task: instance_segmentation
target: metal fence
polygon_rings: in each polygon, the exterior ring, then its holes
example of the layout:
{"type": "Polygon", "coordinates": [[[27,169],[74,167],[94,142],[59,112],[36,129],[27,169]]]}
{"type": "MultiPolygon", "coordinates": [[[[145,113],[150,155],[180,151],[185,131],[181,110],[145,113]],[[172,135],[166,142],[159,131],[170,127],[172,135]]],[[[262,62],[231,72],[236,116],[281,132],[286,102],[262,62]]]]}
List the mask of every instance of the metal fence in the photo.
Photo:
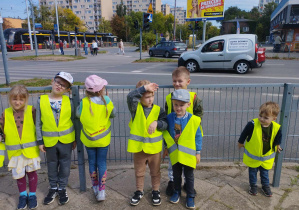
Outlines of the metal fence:
{"type": "MultiPolygon", "coordinates": [[[[278,103],[282,109],[277,121],[282,125],[282,135],[283,133],[282,145],[283,151],[276,159],[274,185],[278,186],[282,161],[286,161],[299,162],[299,132],[296,128],[299,123],[298,119],[299,103],[299,84],[284,84],[247,84],[201,85],[192,85],[188,86],[189,90],[195,92],[202,101],[204,112],[202,119],[202,125],[204,133],[202,151],[201,156],[202,160],[211,161],[242,161],[243,149],[239,150],[237,143],[241,131],[250,120],[258,117],[259,109],[260,105],[267,101],[273,101],[278,103]]],[[[108,94],[114,104],[116,111],[116,116],[112,121],[112,128],[111,143],[109,149],[107,160],[110,162],[132,162],[134,156],[126,151],[127,147],[127,140],[130,132],[128,125],[130,119],[130,115],[126,101],[126,95],[136,86],[107,86],[108,94]]],[[[79,165],[80,177],[82,174],[81,190],[84,190],[85,180],[84,165],[87,157],[84,154],[84,148],[80,140],[80,123],[78,118],[75,123],[76,129],[77,151],[73,153],[73,159],[74,163],[79,165]]],[[[161,86],[155,96],[155,104],[164,107],[166,96],[173,91],[173,86],[161,86]]],[[[29,88],[30,94],[29,104],[35,106],[40,95],[50,91],[52,87],[29,88]]],[[[73,86],[70,96],[73,100],[75,107],[79,105],[80,101],[85,95],[85,91],[84,86],[73,86]]],[[[0,111],[3,112],[8,106],[7,94],[9,89],[0,89],[0,111]]]]}

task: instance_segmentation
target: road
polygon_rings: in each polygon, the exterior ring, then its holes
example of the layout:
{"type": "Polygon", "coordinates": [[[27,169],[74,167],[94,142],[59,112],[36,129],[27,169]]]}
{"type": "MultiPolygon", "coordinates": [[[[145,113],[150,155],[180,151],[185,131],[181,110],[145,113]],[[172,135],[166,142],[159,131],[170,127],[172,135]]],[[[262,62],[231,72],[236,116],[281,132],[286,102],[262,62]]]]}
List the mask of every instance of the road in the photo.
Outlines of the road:
{"type": "MultiPolygon", "coordinates": [[[[86,77],[91,74],[97,74],[108,80],[109,84],[114,85],[135,85],[136,81],[143,79],[147,79],[155,82],[161,85],[171,85],[171,72],[177,67],[177,63],[131,63],[139,58],[139,54],[134,47],[126,47],[126,55],[117,55],[118,48],[101,48],[108,51],[108,53],[95,56],[87,55],[88,59],[69,62],[37,61],[18,61],[8,60],[9,73],[11,81],[16,81],[21,79],[36,78],[52,78],[58,71],[65,71],[69,72],[74,76],[74,80],[83,82],[86,77]]],[[[231,71],[208,70],[191,74],[191,84],[233,84],[256,83],[299,83],[298,61],[290,60],[267,60],[262,68],[254,69],[245,75],[239,75],[231,71]]],[[[8,52],[8,58],[16,56],[27,55],[34,55],[34,51],[25,53],[19,52],[8,52]]],[[[0,75],[0,84],[5,83],[4,72],[1,54],[0,75]]],[[[66,54],[74,54],[74,49],[66,49],[66,54]]],[[[50,54],[50,51],[41,50],[39,54],[50,54]]],[[[142,58],[149,57],[147,53],[142,53],[142,58]]],[[[58,49],[54,53],[59,54],[58,49]]],[[[177,57],[172,59],[177,61],[177,57]]]]}

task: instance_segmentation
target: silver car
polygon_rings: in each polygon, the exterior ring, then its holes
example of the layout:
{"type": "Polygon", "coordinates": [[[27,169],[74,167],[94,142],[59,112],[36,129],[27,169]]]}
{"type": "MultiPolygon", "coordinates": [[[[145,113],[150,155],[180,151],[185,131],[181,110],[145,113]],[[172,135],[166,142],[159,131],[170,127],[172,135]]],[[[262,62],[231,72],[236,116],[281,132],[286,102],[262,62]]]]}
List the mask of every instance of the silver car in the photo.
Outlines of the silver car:
{"type": "Polygon", "coordinates": [[[257,36],[253,34],[230,34],[228,35],[217,36],[208,40],[200,46],[197,50],[193,51],[186,52],[181,55],[178,61],[178,66],[186,66],[190,72],[195,72],[201,69],[234,69],[237,73],[242,74],[247,73],[250,68],[254,68],[258,67],[257,62],[257,51],[258,47],[257,42],[257,36]]]}

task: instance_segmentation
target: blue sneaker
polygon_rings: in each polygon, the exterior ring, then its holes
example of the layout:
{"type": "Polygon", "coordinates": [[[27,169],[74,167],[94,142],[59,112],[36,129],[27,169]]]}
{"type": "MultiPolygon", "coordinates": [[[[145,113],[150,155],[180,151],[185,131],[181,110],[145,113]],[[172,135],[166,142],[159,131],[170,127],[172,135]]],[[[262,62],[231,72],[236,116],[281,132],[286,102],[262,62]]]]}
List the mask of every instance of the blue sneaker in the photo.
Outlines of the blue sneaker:
{"type": "Polygon", "coordinates": [[[170,202],[173,203],[178,203],[180,198],[180,192],[176,190],[175,190],[173,194],[170,199],[170,202]]]}
{"type": "Polygon", "coordinates": [[[19,199],[19,203],[17,209],[26,209],[27,207],[27,203],[28,197],[23,195],[24,196],[20,196],[19,199]]]}
{"type": "Polygon", "coordinates": [[[195,209],[194,198],[189,196],[187,196],[186,201],[186,207],[190,209],[195,209]]]}
{"type": "Polygon", "coordinates": [[[35,195],[32,195],[28,197],[28,205],[29,209],[36,209],[38,207],[37,198],[35,195]]]}

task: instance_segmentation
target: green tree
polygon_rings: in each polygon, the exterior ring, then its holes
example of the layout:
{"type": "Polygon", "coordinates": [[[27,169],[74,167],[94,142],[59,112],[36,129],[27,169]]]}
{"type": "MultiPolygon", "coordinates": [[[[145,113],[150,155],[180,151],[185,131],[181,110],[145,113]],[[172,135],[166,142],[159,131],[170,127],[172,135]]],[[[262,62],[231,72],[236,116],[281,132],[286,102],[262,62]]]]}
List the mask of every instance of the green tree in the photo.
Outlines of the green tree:
{"type": "Polygon", "coordinates": [[[104,19],[106,18],[102,17],[99,21],[100,22],[98,30],[100,33],[111,33],[112,31],[112,29],[110,21],[104,19]]]}
{"type": "Polygon", "coordinates": [[[270,30],[270,26],[271,14],[273,13],[277,6],[277,4],[273,2],[266,4],[261,16],[258,21],[258,26],[261,26],[262,24],[262,27],[257,27],[256,33],[258,36],[259,41],[264,41],[266,40],[266,36],[269,36],[270,30]]]}
{"type": "Polygon", "coordinates": [[[116,14],[120,17],[124,17],[126,15],[126,11],[127,9],[126,5],[123,4],[123,0],[121,0],[121,3],[117,5],[116,6],[116,14]]]}
{"type": "Polygon", "coordinates": [[[117,15],[115,15],[111,20],[112,33],[118,37],[119,38],[125,40],[126,38],[126,30],[125,17],[121,17],[117,15]]]}

